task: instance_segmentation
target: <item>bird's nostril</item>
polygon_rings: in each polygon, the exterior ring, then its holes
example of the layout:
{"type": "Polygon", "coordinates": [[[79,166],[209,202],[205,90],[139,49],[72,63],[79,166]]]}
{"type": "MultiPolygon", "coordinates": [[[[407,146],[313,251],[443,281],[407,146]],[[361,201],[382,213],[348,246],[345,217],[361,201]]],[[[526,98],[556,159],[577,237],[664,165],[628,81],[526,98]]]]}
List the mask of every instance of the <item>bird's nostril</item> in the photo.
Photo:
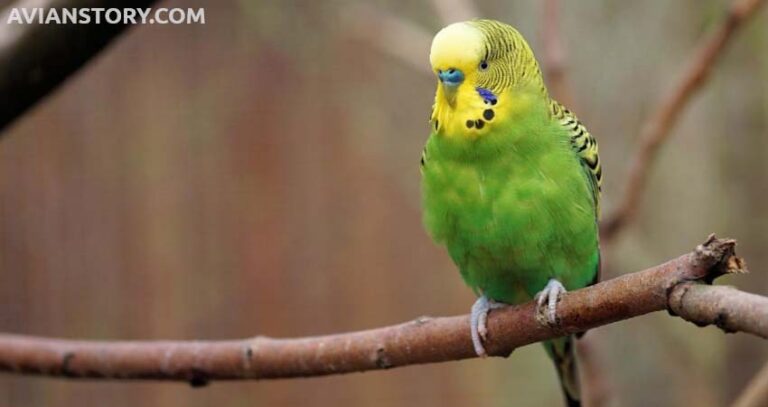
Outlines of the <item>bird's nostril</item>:
{"type": "Polygon", "coordinates": [[[449,75],[450,74],[453,74],[455,71],[456,70],[452,68],[448,70],[449,75]]]}

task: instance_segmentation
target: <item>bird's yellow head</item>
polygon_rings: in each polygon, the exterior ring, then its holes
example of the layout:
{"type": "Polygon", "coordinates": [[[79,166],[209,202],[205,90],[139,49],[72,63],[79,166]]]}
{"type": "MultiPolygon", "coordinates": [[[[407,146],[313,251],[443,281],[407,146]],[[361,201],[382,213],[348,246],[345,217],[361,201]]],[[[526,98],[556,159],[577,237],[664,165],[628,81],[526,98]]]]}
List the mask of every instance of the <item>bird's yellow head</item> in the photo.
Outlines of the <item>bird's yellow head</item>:
{"type": "Polygon", "coordinates": [[[451,135],[461,134],[478,135],[490,127],[499,110],[515,109],[515,94],[525,91],[546,94],[539,68],[532,51],[520,33],[509,25],[491,20],[474,20],[452,24],[439,31],[433,39],[430,55],[430,64],[439,82],[432,117],[432,121],[435,131],[443,131],[451,135]]]}
{"type": "Polygon", "coordinates": [[[464,22],[449,25],[437,33],[432,43],[430,55],[430,62],[449,104],[454,104],[456,95],[459,87],[470,85],[476,81],[478,71],[488,66],[487,62],[481,69],[480,64],[484,62],[485,46],[485,39],[482,32],[471,24],[464,22]]]}

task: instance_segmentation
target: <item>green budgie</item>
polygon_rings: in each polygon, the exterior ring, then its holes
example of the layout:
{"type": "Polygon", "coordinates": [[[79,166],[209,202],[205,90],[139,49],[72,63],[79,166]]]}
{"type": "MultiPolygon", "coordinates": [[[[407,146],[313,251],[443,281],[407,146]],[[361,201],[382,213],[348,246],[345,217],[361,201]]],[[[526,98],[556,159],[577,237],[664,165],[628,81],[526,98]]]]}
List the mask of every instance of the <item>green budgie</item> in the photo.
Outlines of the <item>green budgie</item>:
{"type": "MultiPolygon", "coordinates": [[[[446,247],[466,283],[480,296],[472,307],[471,330],[474,347],[478,355],[485,356],[486,317],[489,311],[501,303],[516,304],[536,298],[539,312],[552,326],[557,323],[556,308],[560,295],[567,289],[577,289],[597,282],[600,266],[598,226],[601,169],[596,141],[572,113],[549,96],[533,52],[520,33],[510,26],[493,20],[475,20],[449,25],[436,35],[431,46],[430,63],[439,80],[430,123],[432,129],[421,159],[424,224],[433,239],[446,247]]],[[[545,347],[556,366],[568,406],[580,406],[579,384],[572,336],[544,342],[545,347]]]]}

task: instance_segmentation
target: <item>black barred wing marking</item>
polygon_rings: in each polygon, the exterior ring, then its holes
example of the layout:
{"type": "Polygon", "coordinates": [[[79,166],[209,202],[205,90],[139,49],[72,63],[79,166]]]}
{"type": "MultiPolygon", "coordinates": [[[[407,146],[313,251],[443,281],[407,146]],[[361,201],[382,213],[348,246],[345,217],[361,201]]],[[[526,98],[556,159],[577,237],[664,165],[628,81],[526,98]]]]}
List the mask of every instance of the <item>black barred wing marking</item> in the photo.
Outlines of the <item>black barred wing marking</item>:
{"type": "Polygon", "coordinates": [[[598,145],[595,139],[573,113],[556,101],[552,101],[551,110],[554,117],[567,131],[569,135],[572,148],[577,153],[588,176],[595,206],[596,211],[599,215],[599,203],[602,181],[602,171],[599,158],[598,145]]]}

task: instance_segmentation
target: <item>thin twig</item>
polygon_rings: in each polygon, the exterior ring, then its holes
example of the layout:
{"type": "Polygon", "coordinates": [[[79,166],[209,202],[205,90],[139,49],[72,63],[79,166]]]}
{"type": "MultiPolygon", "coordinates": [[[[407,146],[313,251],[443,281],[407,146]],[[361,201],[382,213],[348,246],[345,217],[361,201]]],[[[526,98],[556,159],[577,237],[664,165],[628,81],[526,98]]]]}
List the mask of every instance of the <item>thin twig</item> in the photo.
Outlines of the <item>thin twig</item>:
{"type": "Polygon", "coordinates": [[[606,242],[611,241],[635,216],[644,190],[647,183],[650,169],[660,147],[669,136],[680,115],[696,91],[700,89],[708,77],[712,68],[739,27],[754,14],[759,7],[764,4],[765,0],[739,0],[732,3],[727,17],[719,28],[710,36],[705,39],[685,69],[680,81],[661,101],[655,111],[649,118],[643,127],[638,141],[639,145],[631,161],[624,194],[616,210],[601,226],[601,241],[606,242]]]}
{"type": "MultiPolygon", "coordinates": [[[[135,341],[115,342],[79,341],[0,334],[0,371],[74,378],[181,380],[201,386],[210,380],[267,379],[328,375],[464,359],[476,357],[470,338],[468,315],[438,318],[422,318],[399,325],[352,333],[293,339],[275,339],[264,337],[227,341],[135,341]]],[[[734,290],[714,286],[709,293],[692,295],[689,281],[710,280],[720,274],[741,270],[742,264],[734,254],[735,241],[711,238],[695,251],[645,271],[630,274],[564,295],[558,307],[559,326],[554,328],[538,323],[532,302],[495,311],[489,316],[489,335],[486,348],[492,356],[506,356],[518,347],[567,334],[572,334],[624,319],[674,307],[674,312],[682,316],[695,315],[697,322],[704,322],[709,298],[726,289],[730,296],[734,290]],[[677,287],[686,287],[675,302],[668,302],[681,291],[677,287]]],[[[768,332],[763,323],[748,326],[746,322],[755,320],[754,309],[745,307],[742,301],[753,300],[762,303],[766,298],[740,296],[740,301],[732,303],[721,294],[719,305],[728,322],[724,327],[728,329],[738,328],[766,337],[768,332]]]]}
{"type": "Polygon", "coordinates": [[[732,405],[732,407],[763,407],[768,405],[768,364],[767,362],[748,384],[743,392],[732,405]]]}
{"type": "Polygon", "coordinates": [[[473,1],[469,0],[432,0],[433,7],[444,25],[456,22],[464,21],[480,17],[479,13],[473,1]]]}
{"type": "Polygon", "coordinates": [[[599,353],[596,349],[594,334],[589,334],[576,342],[578,358],[580,367],[581,381],[583,388],[582,393],[584,398],[583,405],[591,407],[601,407],[607,405],[611,397],[611,387],[607,379],[601,362],[599,353]]]}
{"type": "Polygon", "coordinates": [[[431,36],[425,29],[414,23],[391,14],[377,7],[365,4],[350,5],[345,12],[343,20],[352,35],[364,40],[389,54],[412,68],[416,71],[428,75],[432,75],[428,58],[431,41],[431,36]]]}
{"type": "Polygon", "coordinates": [[[574,111],[572,96],[565,72],[565,64],[566,56],[559,29],[559,11],[560,9],[559,0],[546,0],[543,6],[541,35],[543,47],[542,59],[543,71],[547,85],[551,95],[556,99],[574,111]]]}

